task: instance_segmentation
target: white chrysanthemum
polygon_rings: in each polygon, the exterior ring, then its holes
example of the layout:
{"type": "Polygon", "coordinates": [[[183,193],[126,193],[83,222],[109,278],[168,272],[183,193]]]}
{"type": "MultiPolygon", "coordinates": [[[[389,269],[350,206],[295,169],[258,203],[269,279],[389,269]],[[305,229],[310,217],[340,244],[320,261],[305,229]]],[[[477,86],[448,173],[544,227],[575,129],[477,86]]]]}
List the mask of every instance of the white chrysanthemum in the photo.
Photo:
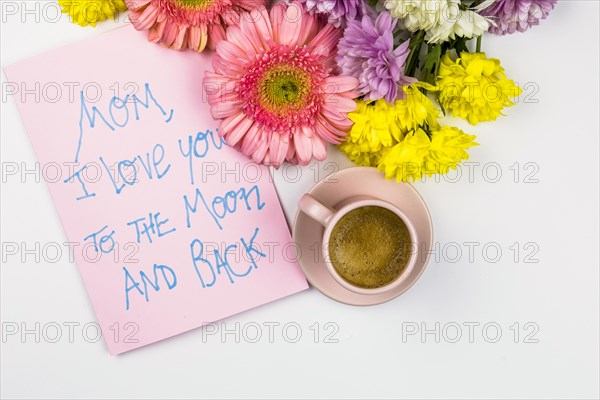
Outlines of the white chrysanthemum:
{"type": "Polygon", "coordinates": [[[475,12],[468,10],[458,10],[458,12],[449,18],[442,19],[438,24],[427,32],[425,39],[430,43],[441,43],[457,37],[455,36],[470,38],[480,36],[489,29],[489,23],[485,18],[475,12]]]}
{"type": "Polygon", "coordinates": [[[387,9],[390,10],[390,14],[396,17],[401,18],[406,28],[413,32],[419,30],[428,30],[437,25],[442,17],[442,13],[448,8],[448,0],[385,0],[384,4],[387,9]]]}
{"type": "Polygon", "coordinates": [[[429,43],[438,43],[453,39],[457,36],[472,38],[480,35],[489,29],[489,23],[485,18],[473,11],[464,9],[460,0],[385,0],[384,4],[393,16],[400,18],[405,27],[411,31],[423,30],[427,32],[426,39],[429,43]]]}

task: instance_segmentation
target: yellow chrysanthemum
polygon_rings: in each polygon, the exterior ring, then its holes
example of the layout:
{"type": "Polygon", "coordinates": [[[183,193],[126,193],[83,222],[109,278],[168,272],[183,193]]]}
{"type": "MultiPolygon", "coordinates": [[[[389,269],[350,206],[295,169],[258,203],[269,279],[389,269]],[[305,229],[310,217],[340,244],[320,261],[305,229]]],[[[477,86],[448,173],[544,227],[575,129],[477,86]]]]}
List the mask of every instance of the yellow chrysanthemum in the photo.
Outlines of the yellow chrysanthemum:
{"type": "Polygon", "coordinates": [[[400,127],[406,131],[414,130],[421,126],[427,125],[433,128],[438,126],[437,119],[440,113],[431,100],[419,90],[419,87],[424,87],[429,90],[436,90],[431,85],[427,85],[423,83],[417,83],[403,88],[406,94],[406,98],[395,103],[395,111],[397,120],[400,127]]]}
{"type": "Polygon", "coordinates": [[[376,166],[380,171],[384,171],[387,179],[394,178],[398,181],[415,181],[425,175],[444,174],[451,169],[455,169],[460,162],[469,158],[466,149],[478,144],[474,142],[475,136],[466,134],[457,128],[440,126],[437,120],[440,113],[431,100],[418,89],[422,87],[431,92],[438,89],[435,87],[420,82],[405,88],[406,98],[392,105],[383,100],[372,103],[358,101],[356,110],[348,115],[354,123],[345,141],[339,147],[355,164],[363,166],[376,166]]]}
{"type": "Polygon", "coordinates": [[[361,152],[378,151],[383,147],[392,145],[394,138],[397,142],[402,136],[399,126],[395,120],[394,106],[382,99],[372,103],[368,103],[364,101],[357,101],[357,109],[353,112],[349,113],[348,116],[354,123],[345,142],[352,142],[357,150],[361,152]]]}
{"type": "Polygon", "coordinates": [[[458,164],[470,157],[466,151],[469,147],[478,146],[478,143],[474,142],[476,135],[470,135],[455,127],[443,126],[439,130],[431,132],[431,142],[429,151],[425,158],[425,163],[424,167],[427,175],[436,174],[445,174],[451,169],[456,169],[458,164]]]}
{"type": "Polygon", "coordinates": [[[388,149],[383,151],[378,164],[378,169],[385,172],[387,180],[394,178],[398,181],[413,181],[418,180],[425,175],[430,176],[434,174],[445,174],[451,169],[455,169],[459,163],[469,158],[466,149],[479,144],[474,142],[475,136],[466,134],[460,129],[453,127],[441,127],[440,129],[431,132],[431,138],[420,128],[407,134],[403,141],[388,149]]]}
{"type": "Polygon", "coordinates": [[[127,8],[125,2],[122,0],[57,0],[62,9],[62,12],[68,14],[72,22],[83,26],[91,25],[95,27],[97,22],[100,22],[113,17],[119,12],[124,12],[127,8]]]}
{"type": "Polygon", "coordinates": [[[508,80],[498,59],[486,58],[485,53],[474,53],[462,52],[457,60],[453,61],[447,51],[442,60],[439,70],[439,74],[436,81],[439,91],[439,98],[441,105],[455,116],[459,116],[474,125],[480,122],[495,120],[502,112],[502,108],[516,104],[510,99],[518,96],[522,91],[512,80],[508,80]]]}
{"type": "Polygon", "coordinates": [[[357,101],[357,108],[354,112],[349,113],[349,117],[354,123],[345,141],[339,148],[353,161],[359,165],[377,165],[380,150],[391,147],[401,141],[406,133],[421,126],[425,126],[429,129],[439,127],[437,120],[439,113],[430,99],[420,91],[418,87],[424,87],[429,90],[435,90],[433,86],[420,82],[404,88],[406,94],[406,98],[391,104],[382,99],[374,102],[357,101]]]}
{"type": "Polygon", "coordinates": [[[390,148],[384,149],[378,164],[378,170],[384,171],[387,179],[395,178],[398,181],[402,181],[417,180],[421,178],[425,157],[429,151],[431,141],[425,132],[420,128],[416,130],[409,132],[402,141],[390,148]]]}
{"type": "Polygon", "coordinates": [[[339,149],[348,156],[349,159],[357,165],[362,166],[377,166],[379,159],[381,155],[381,151],[363,151],[360,149],[361,145],[348,141],[346,141],[339,145],[339,149]]]}

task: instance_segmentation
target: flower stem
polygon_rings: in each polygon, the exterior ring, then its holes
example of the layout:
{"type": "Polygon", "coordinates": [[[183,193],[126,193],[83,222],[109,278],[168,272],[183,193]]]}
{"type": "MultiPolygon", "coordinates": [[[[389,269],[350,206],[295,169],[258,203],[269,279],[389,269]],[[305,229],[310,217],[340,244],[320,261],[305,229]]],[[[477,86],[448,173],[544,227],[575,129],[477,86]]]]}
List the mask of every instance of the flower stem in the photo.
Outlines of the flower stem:
{"type": "Polygon", "coordinates": [[[477,37],[476,48],[476,52],[481,52],[481,47],[482,35],[481,35],[477,37]]]}
{"type": "Polygon", "coordinates": [[[415,37],[411,39],[409,47],[411,51],[410,52],[409,57],[407,61],[405,71],[405,75],[413,77],[417,68],[421,49],[425,35],[425,31],[419,31],[415,37]]]}

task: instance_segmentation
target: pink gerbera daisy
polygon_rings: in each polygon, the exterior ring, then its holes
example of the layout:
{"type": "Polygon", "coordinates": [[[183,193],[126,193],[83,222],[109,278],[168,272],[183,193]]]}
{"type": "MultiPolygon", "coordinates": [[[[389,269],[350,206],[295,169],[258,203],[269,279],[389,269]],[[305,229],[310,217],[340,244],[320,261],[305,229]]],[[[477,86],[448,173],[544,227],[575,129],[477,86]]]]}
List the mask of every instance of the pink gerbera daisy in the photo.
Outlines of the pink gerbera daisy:
{"type": "Polygon", "coordinates": [[[226,37],[225,33],[227,26],[238,24],[241,13],[265,4],[265,0],[126,0],[127,7],[131,10],[129,18],[136,30],[148,30],[148,39],[152,42],[158,42],[167,47],[178,50],[191,49],[200,53],[207,47],[212,50],[216,48],[216,43],[226,37]]]}
{"type": "Polygon", "coordinates": [[[326,142],[338,143],[352,124],[347,115],[357,107],[353,99],[360,94],[354,90],[359,82],[355,77],[334,75],[336,47],[342,31],[307,13],[303,6],[297,3],[289,5],[278,3],[269,14],[263,6],[250,14],[242,14],[239,26],[231,26],[227,31],[227,39],[217,43],[217,53],[213,59],[214,72],[205,72],[204,85],[213,118],[220,120],[219,133],[229,145],[237,149],[257,162],[278,166],[285,160],[293,163],[308,164],[312,158],[323,160],[326,156],[326,142]]]}

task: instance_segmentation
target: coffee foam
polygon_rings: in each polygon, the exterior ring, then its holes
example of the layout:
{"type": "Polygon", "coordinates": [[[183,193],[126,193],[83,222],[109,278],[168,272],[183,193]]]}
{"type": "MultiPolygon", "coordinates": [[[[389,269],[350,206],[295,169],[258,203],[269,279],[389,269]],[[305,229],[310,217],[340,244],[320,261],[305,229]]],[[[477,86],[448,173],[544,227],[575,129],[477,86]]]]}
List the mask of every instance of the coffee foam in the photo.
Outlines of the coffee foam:
{"type": "Polygon", "coordinates": [[[345,280],[354,285],[366,288],[375,288],[383,286],[391,282],[399,276],[405,268],[409,260],[411,247],[409,230],[401,218],[391,211],[385,208],[376,206],[366,206],[351,211],[340,219],[333,229],[330,237],[328,250],[331,261],[335,269],[345,280]]]}

